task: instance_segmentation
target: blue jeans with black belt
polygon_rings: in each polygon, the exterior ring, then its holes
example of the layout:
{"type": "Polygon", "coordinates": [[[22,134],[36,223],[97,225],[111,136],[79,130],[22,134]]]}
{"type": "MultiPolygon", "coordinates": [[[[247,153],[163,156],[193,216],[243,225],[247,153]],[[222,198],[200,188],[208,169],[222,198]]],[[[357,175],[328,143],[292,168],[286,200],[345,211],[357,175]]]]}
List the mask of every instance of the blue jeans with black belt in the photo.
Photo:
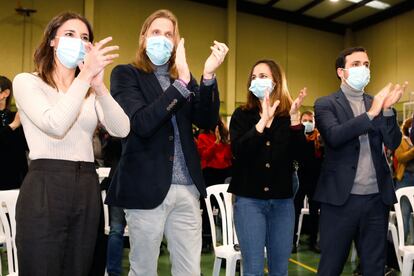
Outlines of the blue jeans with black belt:
{"type": "Polygon", "coordinates": [[[256,276],[264,274],[264,248],[266,247],[267,253],[269,276],[283,276],[288,275],[288,259],[291,253],[294,228],[294,204],[292,198],[284,199],[275,199],[265,200],[236,196],[234,207],[234,218],[236,231],[240,246],[243,262],[244,276],[256,276]]]}

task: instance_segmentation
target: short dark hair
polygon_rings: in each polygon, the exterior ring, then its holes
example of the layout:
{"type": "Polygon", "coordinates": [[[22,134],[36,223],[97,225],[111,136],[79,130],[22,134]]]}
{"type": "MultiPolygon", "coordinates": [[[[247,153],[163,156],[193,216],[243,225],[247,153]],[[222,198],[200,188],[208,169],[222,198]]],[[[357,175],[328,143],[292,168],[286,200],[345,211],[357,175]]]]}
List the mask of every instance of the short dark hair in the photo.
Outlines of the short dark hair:
{"type": "Polygon", "coordinates": [[[4,76],[0,76],[0,93],[8,89],[9,89],[10,93],[6,100],[6,109],[9,109],[10,107],[12,96],[12,82],[8,78],[4,76]]]}
{"type": "MultiPolygon", "coordinates": [[[[367,52],[366,49],[360,46],[356,47],[353,47],[347,48],[340,52],[340,53],[336,60],[335,65],[335,74],[336,73],[338,68],[345,68],[346,58],[347,56],[352,54],[356,52],[367,52]]],[[[338,75],[336,76],[340,79],[338,75]]]]}

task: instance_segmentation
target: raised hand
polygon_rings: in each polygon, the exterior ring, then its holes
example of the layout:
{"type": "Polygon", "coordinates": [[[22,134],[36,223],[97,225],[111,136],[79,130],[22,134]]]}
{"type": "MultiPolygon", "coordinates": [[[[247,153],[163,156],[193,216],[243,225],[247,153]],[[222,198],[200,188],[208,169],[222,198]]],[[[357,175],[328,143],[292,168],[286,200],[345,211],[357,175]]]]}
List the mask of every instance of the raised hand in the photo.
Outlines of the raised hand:
{"type": "Polygon", "coordinates": [[[290,115],[293,115],[298,113],[301,106],[305,97],[307,96],[307,88],[305,87],[301,89],[298,96],[293,102],[291,106],[290,113],[290,115]]]}
{"type": "Polygon", "coordinates": [[[112,37],[108,37],[92,45],[91,42],[85,46],[86,50],[86,55],[83,63],[79,64],[79,67],[81,71],[80,75],[81,79],[82,77],[89,81],[93,89],[99,94],[99,91],[102,90],[103,82],[104,68],[109,64],[113,63],[114,59],[120,55],[118,54],[110,54],[110,52],[114,51],[119,49],[119,46],[104,46],[113,39],[112,37]]]}
{"type": "Polygon", "coordinates": [[[274,117],[275,111],[280,103],[280,100],[276,100],[273,104],[274,105],[270,105],[270,100],[269,93],[270,92],[266,91],[265,96],[261,103],[262,110],[260,114],[261,119],[259,121],[256,125],[256,128],[258,132],[262,133],[265,127],[270,127],[274,117]]]}
{"type": "Polygon", "coordinates": [[[16,112],[15,117],[12,123],[9,124],[9,127],[13,130],[14,130],[20,126],[21,124],[19,113],[20,112],[16,112]]]}
{"type": "Polygon", "coordinates": [[[391,107],[391,106],[399,101],[405,91],[406,88],[408,84],[407,80],[403,85],[396,84],[393,88],[389,93],[385,99],[383,105],[383,109],[387,109],[391,107]]]}
{"type": "Polygon", "coordinates": [[[226,44],[218,42],[219,41],[214,41],[214,45],[210,47],[212,51],[210,55],[207,59],[205,63],[203,73],[203,77],[206,79],[210,79],[212,78],[215,71],[222,63],[229,49],[226,45],[226,44]]]}
{"type": "Polygon", "coordinates": [[[191,79],[190,71],[186,60],[186,56],[184,44],[185,43],[184,38],[181,38],[180,42],[179,42],[176,50],[175,63],[177,68],[178,74],[179,79],[183,80],[185,83],[189,83],[191,79]]]}
{"type": "Polygon", "coordinates": [[[386,99],[389,95],[391,91],[392,91],[394,87],[392,83],[388,83],[385,87],[380,90],[374,97],[372,104],[367,114],[372,117],[376,117],[381,111],[383,109],[384,103],[386,99]]]}

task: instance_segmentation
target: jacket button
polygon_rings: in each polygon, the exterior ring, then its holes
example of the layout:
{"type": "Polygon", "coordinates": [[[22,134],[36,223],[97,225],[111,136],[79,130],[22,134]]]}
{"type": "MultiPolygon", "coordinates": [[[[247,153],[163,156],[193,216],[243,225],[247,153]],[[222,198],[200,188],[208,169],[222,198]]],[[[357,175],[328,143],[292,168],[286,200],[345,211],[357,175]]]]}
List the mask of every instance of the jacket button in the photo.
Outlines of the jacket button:
{"type": "Polygon", "coordinates": [[[356,170],[356,166],[354,166],[350,167],[354,170],[356,170]]]}
{"type": "Polygon", "coordinates": [[[266,163],[265,166],[266,168],[270,168],[271,167],[270,163],[266,163]]]}
{"type": "Polygon", "coordinates": [[[266,146],[270,146],[271,144],[271,142],[270,141],[266,141],[266,146]]]}
{"type": "Polygon", "coordinates": [[[170,135],[168,138],[169,141],[173,141],[174,140],[174,136],[170,135]]]}
{"type": "Polygon", "coordinates": [[[270,190],[269,187],[264,187],[264,191],[267,192],[270,190]]]}
{"type": "Polygon", "coordinates": [[[173,161],[174,160],[174,156],[170,156],[169,159],[169,161],[173,161]]]}

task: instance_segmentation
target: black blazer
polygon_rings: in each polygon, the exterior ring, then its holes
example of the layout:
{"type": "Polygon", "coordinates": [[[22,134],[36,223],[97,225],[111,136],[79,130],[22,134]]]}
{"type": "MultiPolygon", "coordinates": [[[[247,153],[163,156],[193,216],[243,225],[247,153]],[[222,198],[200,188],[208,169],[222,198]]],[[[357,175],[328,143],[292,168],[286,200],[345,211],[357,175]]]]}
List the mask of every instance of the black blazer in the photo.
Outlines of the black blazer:
{"type": "Polygon", "coordinates": [[[142,72],[132,65],[119,65],[113,69],[111,76],[111,93],[129,117],[131,125],[130,134],[122,140],[122,155],[108,191],[106,203],[112,205],[130,209],[153,209],[162,203],[171,185],[174,154],[174,132],[171,118],[175,114],[186,164],[193,181],[202,196],[206,196],[206,191],[201,171],[201,166],[192,131],[192,123],[203,129],[210,129],[217,123],[220,103],[217,84],[205,86],[202,81],[200,87],[193,78],[187,87],[193,93],[187,100],[172,84],[164,93],[155,74],[142,72]]]}
{"type": "MultiPolygon", "coordinates": [[[[371,121],[366,113],[354,117],[351,107],[343,92],[341,90],[331,95],[320,98],[315,102],[315,114],[316,124],[325,143],[325,158],[323,164],[314,199],[321,202],[339,206],[344,204],[348,198],[354,183],[359,156],[360,145],[359,136],[368,133],[372,157],[375,169],[378,186],[382,199],[385,204],[390,205],[396,202],[395,192],[389,166],[384,153],[383,144],[389,149],[394,150],[398,147],[401,141],[401,133],[396,120],[396,116],[384,117],[382,113],[371,121]]],[[[372,97],[364,93],[364,99],[366,110],[370,109],[372,102],[372,97]]]]}
{"type": "Polygon", "coordinates": [[[293,161],[299,157],[299,153],[306,142],[303,126],[290,127],[290,117],[286,116],[274,118],[270,128],[266,128],[262,134],[256,131],[255,126],[260,119],[259,110],[244,110],[239,107],[233,114],[231,119],[230,128],[231,145],[233,156],[233,176],[228,191],[240,196],[262,199],[273,199],[290,198],[293,196],[292,185],[293,161]]]}

